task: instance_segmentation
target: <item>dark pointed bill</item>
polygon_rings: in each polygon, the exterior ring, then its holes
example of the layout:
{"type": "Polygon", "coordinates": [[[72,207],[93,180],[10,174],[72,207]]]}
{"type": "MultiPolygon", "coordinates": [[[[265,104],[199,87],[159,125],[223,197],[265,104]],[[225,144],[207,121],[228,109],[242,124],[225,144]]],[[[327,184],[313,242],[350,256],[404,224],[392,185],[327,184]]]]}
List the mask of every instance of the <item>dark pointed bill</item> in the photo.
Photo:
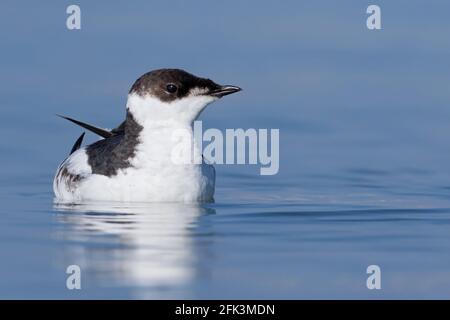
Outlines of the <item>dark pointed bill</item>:
{"type": "Polygon", "coordinates": [[[226,95],[232,94],[233,93],[238,92],[242,90],[240,87],[229,85],[223,85],[225,86],[220,86],[216,89],[212,90],[207,93],[207,95],[214,96],[220,98],[226,95]]]}

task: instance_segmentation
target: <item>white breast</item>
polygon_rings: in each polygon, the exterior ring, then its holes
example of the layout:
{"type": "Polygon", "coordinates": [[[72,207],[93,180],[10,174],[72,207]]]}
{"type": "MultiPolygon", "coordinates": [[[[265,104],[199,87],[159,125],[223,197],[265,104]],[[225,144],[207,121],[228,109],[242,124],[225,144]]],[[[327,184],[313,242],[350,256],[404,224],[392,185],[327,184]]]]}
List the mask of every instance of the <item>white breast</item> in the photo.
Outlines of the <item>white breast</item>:
{"type": "Polygon", "coordinates": [[[54,180],[54,191],[58,202],[80,202],[91,200],[133,202],[209,202],[213,201],[215,184],[215,170],[213,166],[205,163],[199,164],[179,164],[173,163],[171,153],[172,147],[169,132],[148,131],[144,130],[142,138],[143,142],[137,146],[137,150],[134,156],[130,161],[131,167],[119,170],[116,175],[110,177],[92,173],[85,149],[78,150],[62,163],[54,180]],[[79,176],[80,180],[71,178],[64,174],[64,168],[73,176],[79,176]]]}

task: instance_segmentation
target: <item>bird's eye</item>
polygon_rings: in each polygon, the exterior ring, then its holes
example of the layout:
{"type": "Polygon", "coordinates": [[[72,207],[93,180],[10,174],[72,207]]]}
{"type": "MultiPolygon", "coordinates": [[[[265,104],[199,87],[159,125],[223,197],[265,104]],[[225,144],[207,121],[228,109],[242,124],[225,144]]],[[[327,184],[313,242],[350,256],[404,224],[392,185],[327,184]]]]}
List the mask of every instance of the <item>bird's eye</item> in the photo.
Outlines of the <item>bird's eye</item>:
{"type": "Polygon", "coordinates": [[[168,84],[166,87],[167,92],[171,93],[175,93],[177,90],[177,86],[173,84],[168,84]]]}

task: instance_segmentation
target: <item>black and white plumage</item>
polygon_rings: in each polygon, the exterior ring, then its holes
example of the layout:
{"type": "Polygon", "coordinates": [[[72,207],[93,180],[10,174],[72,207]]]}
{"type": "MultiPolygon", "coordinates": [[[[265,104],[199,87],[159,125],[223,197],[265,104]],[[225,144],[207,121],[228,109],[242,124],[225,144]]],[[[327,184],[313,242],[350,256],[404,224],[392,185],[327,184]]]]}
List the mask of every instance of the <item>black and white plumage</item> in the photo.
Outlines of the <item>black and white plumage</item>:
{"type": "Polygon", "coordinates": [[[71,118],[63,117],[104,138],[86,147],[80,147],[84,134],[79,138],[73,147],[70,156],[59,166],[53,184],[56,200],[60,202],[79,202],[92,200],[146,202],[193,202],[212,201],[214,196],[215,174],[214,167],[201,161],[199,163],[194,160],[201,158],[201,150],[192,141],[193,156],[188,162],[175,161],[174,152],[182,143],[183,138],[193,141],[193,123],[208,104],[224,96],[242,90],[235,86],[221,86],[211,80],[198,77],[179,69],[160,69],[144,74],[132,86],[128,96],[125,121],[114,130],[105,130],[71,118]]]}

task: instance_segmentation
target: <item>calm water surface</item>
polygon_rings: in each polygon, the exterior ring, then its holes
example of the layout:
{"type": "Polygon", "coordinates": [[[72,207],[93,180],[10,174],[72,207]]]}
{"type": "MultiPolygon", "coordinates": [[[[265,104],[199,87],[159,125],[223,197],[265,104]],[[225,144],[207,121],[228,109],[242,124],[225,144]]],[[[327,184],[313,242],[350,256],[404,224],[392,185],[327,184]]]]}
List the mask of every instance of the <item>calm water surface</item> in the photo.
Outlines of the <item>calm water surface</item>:
{"type": "Polygon", "coordinates": [[[383,12],[383,31],[373,33],[365,29],[365,4],[352,0],[343,5],[331,1],[297,2],[248,4],[238,3],[219,9],[200,3],[192,6],[176,1],[167,4],[136,1],[134,5],[103,5],[82,1],[83,29],[72,33],[65,29],[65,6],[9,3],[0,14],[2,45],[0,84],[0,157],[0,298],[288,298],[450,298],[450,83],[448,3],[411,1],[380,2],[383,12]],[[127,90],[136,77],[148,70],[167,66],[180,67],[221,82],[239,85],[245,90],[210,106],[202,116],[204,128],[280,128],[280,174],[260,177],[258,166],[217,166],[216,203],[204,205],[91,203],[69,206],[54,205],[51,187],[54,171],[82,131],[53,116],[57,112],[112,128],[122,120],[127,90]],[[82,271],[82,291],[66,290],[66,266],[78,264],[82,271]],[[382,271],[382,290],[366,289],[366,266],[378,264],[382,271]]]}

